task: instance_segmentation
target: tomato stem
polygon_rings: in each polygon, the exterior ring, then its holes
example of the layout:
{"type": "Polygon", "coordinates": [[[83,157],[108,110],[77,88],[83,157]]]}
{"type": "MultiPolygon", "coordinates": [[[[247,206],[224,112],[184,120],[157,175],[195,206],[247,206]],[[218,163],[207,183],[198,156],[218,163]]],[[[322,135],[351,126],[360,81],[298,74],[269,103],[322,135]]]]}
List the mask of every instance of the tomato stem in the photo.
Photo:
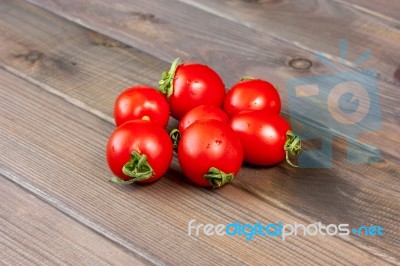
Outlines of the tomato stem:
{"type": "Polygon", "coordinates": [[[300,154],[302,150],[301,145],[301,139],[290,130],[288,130],[286,134],[286,141],[284,147],[285,152],[286,150],[286,160],[288,164],[294,167],[299,167],[295,165],[290,161],[290,156],[294,156],[296,157],[300,154]]]}
{"type": "Polygon", "coordinates": [[[179,58],[176,58],[172,63],[169,71],[166,71],[162,73],[161,79],[159,82],[159,91],[164,94],[167,95],[167,99],[168,98],[172,95],[173,91],[173,82],[175,75],[175,73],[179,64],[180,60],[179,58]]]}
{"type": "Polygon", "coordinates": [[[112,182],[120,184],[131,184],[136,182],[145,180],[153,176],[154,172],[147,160],[147,156],[143,154],[144,155],[142,155],[135,151],[131,152],[130,160],[123,166],[122,170],[124,174],[132,178],[126,181],[117,177],[113,177],[109,180],[112,182]]]}
{"type": "Polygon", "coordinates": [[[181,137],[180,131],[177,129],[172,129],[170,133],[170,137],[173,143],[173,148],[175,151],[178,147],[179,142],[181,137]]]}
{"type": "Polygon", "coordinates": [[[214,167],[211,167],[207,173],[204,176],[210,184],[211,185],[215,188],[220,187],[232,181],[234,177],[234,174],[232,173],[227,174],[220,170],[214,167]]]}
{"type": "Polygon", "coordinates": [[[244,75],[241,79],[241,81],[252,80],[256,79],[252,76],[248,75],[244,75]]]}

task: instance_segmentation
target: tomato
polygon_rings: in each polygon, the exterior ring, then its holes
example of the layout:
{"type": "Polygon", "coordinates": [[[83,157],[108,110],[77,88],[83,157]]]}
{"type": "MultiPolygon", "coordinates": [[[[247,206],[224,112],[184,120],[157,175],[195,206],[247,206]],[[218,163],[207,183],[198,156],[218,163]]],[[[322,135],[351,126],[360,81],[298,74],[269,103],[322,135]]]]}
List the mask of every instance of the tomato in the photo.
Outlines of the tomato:
{"type": "Polygon", "coordinates": [[[155,89],[145,85],[137,85],[139,86],[132,87],[125,90],[119,95],[114,104],[114,118],[117,126],[118,126],[130,120],[141,119],[149,120],[165,128],[169,120],[169,106],[165,96],[155,89]]]}
{"type": "Polygon", "coordinates": [[[184,130],[196,121],[201,120],[208,120],[212,119],[221,121],[227,124],[229,123],[229,119],[226,113],[221,109],[217,107],[209,105],[201,105],[191,110],[184,115],[181,120],[180,120],[178,129],[181,134],[185,131],[184,130]]]}
{"type": "Polygon", "coordinates": [[[155,181],[164,175],[169,168],[172,158],[173,153],[172,144],[168,134],[161,126],[151,122],[142,120],[133,120],[125,123],[115,129],[112,133],[108,141],[106,150],[107,160],[110,169],[116,177],[112,178],[111,181],[124,184],[136,182],[147,183],[155,181]]]}
{"type": "Polygon", "coordinates": [[[226,123],[216,120],[200,120],[195,122],[183,132],[178,147],[178,159],[183,172],[192,182],[201,186],[208,186],[219,187],[231,181],[240,169],[243,159],[243,150],[239,138],[226,123]]]}
{"type": "Polygon", "coordinates": [[[301,142],[299,138],[292,133],[290,125],[278,114],[269,114],[262,111],[245,111],[236,115],[231,119],[230,124],[231,128],[235,131],[240,138],[244,149],[244,161],[255,165],[268,166],[280,163],[286,158],[289,164],[294,166],[289,159],[289,155],[297,156],[301,150],[301,142]]]}
{"type": "Polygon", "coordinates": [[[266,81],[259,79],[246,79],[248,80],[243,80],[234,85],[228,92],[224,100],[223,108],[227,114],[231,117],[238,113],[242,111],[249,110],[260,110],[264,111],[268,113],[272,113],[279,114],[281,107],[281,102],[279,94],[276,88],[270,83],[266,81]]]}
{"type": "Polygon", "coordinates": [[[168,72],[164,72],[159,83],[161,92],[168,96],[171,112],[171,116],[179,120],[190,110],[200,105],[209,105],[221,107],[226,93],[224,83],[218,74],[211,68],[205,65],[197,63],[187,63],[179,64],[179,59],[176,59],[172,64],[171,68],[168,72]]]}

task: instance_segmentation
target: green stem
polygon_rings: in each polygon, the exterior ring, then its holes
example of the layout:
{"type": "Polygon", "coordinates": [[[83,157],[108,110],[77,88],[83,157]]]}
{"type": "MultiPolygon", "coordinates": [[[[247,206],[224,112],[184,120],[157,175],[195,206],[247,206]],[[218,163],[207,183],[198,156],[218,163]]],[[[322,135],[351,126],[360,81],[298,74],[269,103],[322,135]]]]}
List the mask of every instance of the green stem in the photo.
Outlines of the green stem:
{"type": "Polygon", "coordinates": [[[301,139],[290,130],[288,130],[286,134],[286,139],[287,137],[284,147],[285,152],[286,150],[286,160],[288,163],[290,165],[294,167],[298,167],[291,162],[289,156],[293,156],[297,157],[301,152],[302,151],[301,144],[301,139]]]}
{"type": "Polygon", "coordinates": [[[109,180],[112,182],[120,184],[130,184],[134,183],[138,181],[142,181],[150,178],[153,176],[154,172],[147,160],[147,156],[146,155],[142,155],[135,151],[131,152],[130,160],[123,166],[122,170],[125,175],[130,177],[132,178],[126,181],[117,177],[113,177],[109,180]]]}
{"type": "Polygon", "coordinates": [[[181,137],[180,131],[177,129],[173,129],[170,133],[170,137],[173,143],[173,148],[175,151],[178,147],[179,142],[181,137]]]}
{"type": "Polygon", "coordinates": [[[252,76],[248,75],[244,75],[241,79],[241,81],[252,80],[256,79],[252,76]]]}
{"type": "Polygon", "coordinates": [[[159,82],[159,91],[164,94],[167,95],[167,99],[168,98],[172,95],[173,91],[173,82],[177,68],[179,65],[180,59],[178,58],[176,58],[171,65],[170,70],[162,73],[161,79],[159,82]]]}
{"type": "Polygon", "coordinates": [[[234,177],[234,174],[232,173],[227,174],[214,167],[211,167],[208,172],[204,176],[213,188],[220,187],[232,181],[234,177]]]}

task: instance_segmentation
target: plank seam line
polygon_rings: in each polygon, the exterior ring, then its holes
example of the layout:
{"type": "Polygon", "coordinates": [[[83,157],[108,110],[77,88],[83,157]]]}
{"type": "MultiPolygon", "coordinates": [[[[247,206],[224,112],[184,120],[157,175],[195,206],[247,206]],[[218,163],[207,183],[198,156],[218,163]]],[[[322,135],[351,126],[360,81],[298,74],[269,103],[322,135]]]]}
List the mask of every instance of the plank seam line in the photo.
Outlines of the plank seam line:
{"type": "MultiPolygon", "coordinates": [[[[84,22],[80,18],[72,16],[69,14],[53,10],[31,0],[23,0],[54,15],[76,24],[91,31],[97,32],[105,36],[118,41],[153,57],[161,61],[170,63],[173,59],[172,57],[166,57],[162,54],[158,55],[149,54],[148,50],[139,47],[127,37],[117,33],[115,34],[111,31],[102,29],[84,22]]],[[[236,21],[232,18],[228,16],[224,16],[205,7],[200,4],[193,3],[187,0],[174,0],[196,8],[200,10],[226,20],[245,27],[249,29],[254,30],[250,25],[236,21]]],[[[312,49],[298,42],[294,42],[267,31],[267,34],[275,39],[291,46],[312,54],[318,54],[320,51],[312,49]]],[[[336,56],[329,53],[325,53],[323,54],[339,65],[350,69],[351,70],[357,70],[356,66],[351,68],[352,62],[344,61],[340,56],[336,56]]],[[[399,86],[400,83],[392,78],[390,79],[384,77],[383,78],[379,71],[376,79],[386,84],[393,86],[399,86]]]]}
{"type": "Polygon", "coordinates": [[[91,107],[85,103],[62,92],[50,86],[45,84],[22,72],[1,62],[0,63],[0,67],[6,71],[18,77],[23,79],[36,86],[43,89],[51,94],[56,96],[77,107],[103,120],[108,123],[115,125],[114,120],[111,116],[109,116],[102,112],[96,109],[91,107]]]}
{"type": "Polygon", "coordinates": [[[12,172],[8,171],[1,167],[0,170],[0,176],[6,178],[16,184],[36,197],[41,200],[70,217],[81,224],[113,242],[118,245],[122,246],[130,251],[140,259],[142,259],[155,265],[163,265],[162,262],[153,258],[143,250],[139,248],[134,246],[122,238],[115,234],[110,232],[105,228],[88,219],[82,215],[78,212],[70,208],[62,202],[53,197],[31,184],[21,179],[16,175],[12,172]]]}
{"type": "MultiPolygon", "coordinates": [[[[300,213],[296,211],[292,208],[288,206],[284,206],[275,200],[271,197],[265,195],[265,198],[261,197],[256,193],[252,193],[252,191],[240,185],[234,184],[231,185],[242,191],[246,192],[261,201],[271,205],[278,209],[279,209],[288,214],[303,220],[303,221],[311,223],[316,222],[311,219],[305,214],[300,213]]],[[[393,265],[397,262],[397,257],[392,256],[390,253],[385,250],[380,249],[374,251],[379,251],[381,254],[371,253],[372,249],[368,249],[368,243],[366,244],[362,241],[358,241],[352,242],[352,241],[338,236],[334,236],[335,240],[342,241],[357,249],[358,249],[377,259],[383,260],[393,265]]]]}
{"type": "Polygon", "coordinates": [[[333,0],[333,1],[343,5],[354,9],[374,17],[388,21],[394,23],[400,24],[400,20],[397,19],[393,17],[391,17],[379,12],[377,12],[369,8],[360,6],[360,5],[349,3],[345,1],[341,0],[333,0]]]}
{"type": "MultiPolygon", "coordinates": [[[[180,2],[191,6],[205,12],[237,24],[241,25],[252,30],[260,31],[259,29],[255,29],[245,22],[238,22],[228,15],[225,16],[221,13],[212,9],[202,5],[189,0],[175,0],[180,2]]],[[[261,31],[267,34],[275,39],[283,42],[284,43],[295,47],[315,55],[320,52],[300,43],[296,41],[291,41],[288,39],[280,36],[271,32],[267,32],[261,31]]],[[[352,66],[352,62],[346,61],[348,60],[343,60],[340,56],[336,56],[332,54],[328,53],[323,53],[323,55],[327,57],[334,62],[339,65],[350,69],[351,70],[357,70],[357,68],[352,66]]],[[[382,78],[380,72],[378,72],[377,79],[389,85],[396,86],[400,85],[400,83],[395,80],[391,79],[382,78]]],[[[357,9],[355,10],[362,11],[361,9],[357,9]]],[[[338,0],[334,0],[335,2],[340,1],[338,0]]],[[[393,29],[393,27],[387,26],[393,29]]]]}
{"type": "MultiPolygon", "coordinates": [[[[76,24],[82,27],[92,31],[97,32],[105,36],[118,41],[153,57],[163,62],[170,62],[174,59],[171,57],[164,57],[164,54],[156,55],[151,54],[145,49],[144,51],[143,47],[139,47],[133,42],[128,38],[117,33],[115,35],[112,31],[108,31],[90,24],[86,23],[79,18],[70,15],[66,13],[56,11],[39,4],[34,1],[30,0],[23,0],[29,3],[54,15],[76,24]]],[[[182,3],[196,8],[205,12],[234,23],[245,27],[252,30],[256,30],[245,23],[241,23],[236,21],[232,18],[223,15],[213,11],[199,4],[188,2],[188,0],[175,0],[182,3]]],[[[292,42],[285,38],[279,36],[268,31],[267,34],[277,40],[294,47],[309,53],[316,54],[321,51],[314,50],[298,42],[292,42]]],[[[351,70],[357,70],[357,68],[350,66],[353,62],[343,61],[341,57],[332,55],[332,54],[325,53],[323,54],[339,65],[345,67],[349,68],[351,70]]],[[[393,79],[383,78],[382,77],[379,71],[376,79],[386,84],[393,86],[399,86],[400,83],[393,79]]]]}

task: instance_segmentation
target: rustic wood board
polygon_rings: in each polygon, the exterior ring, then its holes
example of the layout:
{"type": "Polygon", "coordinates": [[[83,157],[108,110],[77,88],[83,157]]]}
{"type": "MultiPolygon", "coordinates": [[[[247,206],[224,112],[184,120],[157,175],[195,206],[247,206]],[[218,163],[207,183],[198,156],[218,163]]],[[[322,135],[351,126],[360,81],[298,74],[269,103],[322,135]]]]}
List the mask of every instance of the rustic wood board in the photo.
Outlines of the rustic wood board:
{"type": "MultiPolygon", "coordinates": [[[[97,33],[87,30],[18,1],[2,1],[1,10],[2,47],[0,51],[2,94],[0,112],[7,115],[0,120],[1,150],[7,151],[7,157],[0,156],[0,167],[6,177],[40,195],[45,200],[70,216],[149,261],[157,263],[228,263],[239,264],[246,262],[251,264],[264,263],[342,264],[355,263],[395,263],[398,258],[399,231],[397,218],[399,213],[398,196],[398,142],[389,136],[383,143],[380,133],[375,135],[376,143],[382,142],[380,148],[387,153],[380,164],[354,166],[343,162],[345,144],[339,140],[335,145],[337,162],[332,170],[294,170],[282,165],[271,169],[245,168],[234,184],[217,191],[199,189],[186,184],[180,174],[175,161],[167,178],[151,186],[116,187],[106,182],[109,175],[104,158],[104,146],[108,135],[112,129],[111,109],[113,100],[121,89],[133,83],[156,83],[161,70],[168,67],[167,63],[159,60],[161,52],[153,52],[154,57],[97,33]],[[285,242],[274,239],[258,239],[249,243],[242,239],[196,238],[192,239],[186,236],[187,221],[193,218],[201,222],[219,223],[229,221],[254,222],[258,220],[310,222],[317,220],[324,222],[348,222],[355,225],[379,223],[386,228],[385,238],[298,238],[285,242]],[[14,152],[13,147],[17,147],[24,156],[14,152]],[[197,250],[200,254],[191,254],[191,250],[197,250]],[[22,166],[29,170],[29,174],[23,171],[22,166]],[[124,204],[135,201],[135,206],[124,204]],[[187,246],[177,247],[183,241],[187,246]],[[88,204],[82,206],[82,199],[88,204]],[[36,121],[30,126],[29,121],[36,121]]],[[[258,71],[281,69],[278,79],[281,83],[288,77],[301,75],[279,61],[279,53],[271,64],[257,66],[258,71]]],[[[395,114],[390,115],[393,106],[398,106],[398,100],[383,96],[383,111],[387,120],[386,130],[398,130],[395,114]]],[[[281,51],[310,56],[308,52],[286,46],[281,51]]],[[[250,66],[230,67],[224,73],[235,70],[237,75],[250,66]]],[[[185,51],[201,58],[201,54],[196,54],[196,45],[185,51]]],[[[173,52],[173,45],[161,44],[160,48],[173,52]]],[[[320,73],[324,71],[324,66],[316,66],[311,72],[320,73]]],[[[385,90],[394,94],[391,84],[383,84],[385,90]]],[[[224,46],[208,40],[222,51],[224,46]]],[[[281,43],[273,42],[271,47],[277,49],[281,43]]],[[[242,57],[235,54],[233,58],[238,62],[242,57]]],[[[230,62],[226,57],[221,57],[225,63],[230,62]]],[[[223,69],[220,61],[216,67],[223,69]]],[[[130,39],[130,44],[138,44],[130,39]]]]}
{"type": "MultiPolygon", "coordinates": [[[[0,112],[4,115],[0,118],[1,137],[0,148],[8,156],[2,156],[0,163],[0,174],[38,195],[75,219],[152,263],[162,264],[163,262],[187,264],[239,264],[284,263],[293,264],[299,262],[310,264],[356,263],[361,259],[366,263],[395,261],[395,255],[381,249],[367,250],[363,243],[356,238],[348,239],[316,237],[310,238],[298,237],[285,241],[275,238],[262,237],[247,241],[243,238],[197,237],[187,237],[187,222],[193,218],[202,223],[206,222],[216,224],[228,221],[253,222],[260,220],[306,223],[308,217],[296,217],[288,212],[234,186],[228,186],[216,191],[194,187],[184,182],[178,172],[172,171],[162,180],[152,185],[122,187],[108,183],[110,174],[105,163],[104,144],[113,127],[110,123],[104,121],[59,98],[8,73],[0,70],[2,88],[0,112]]],[[[382,226],[388,228],[389,224],[384,221],[382,226]]]]}
{"type": "Polygon", "coordinates": [[[133,265],[145,265],[127,250],[105,238],[44,202],[25,190],[0,175],[0,248],[0,264],[5,265],[37,265],[41,264],[56,265],[133,265]]]}

